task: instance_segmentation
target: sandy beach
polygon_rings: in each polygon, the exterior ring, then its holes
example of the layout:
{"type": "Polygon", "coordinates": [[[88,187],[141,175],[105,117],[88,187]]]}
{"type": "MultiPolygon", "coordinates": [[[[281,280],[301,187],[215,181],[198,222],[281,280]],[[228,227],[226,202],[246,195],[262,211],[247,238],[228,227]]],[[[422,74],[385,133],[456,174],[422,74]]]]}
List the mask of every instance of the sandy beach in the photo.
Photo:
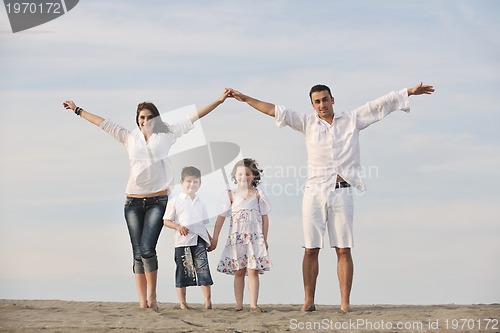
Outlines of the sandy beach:
{"type": "Polygon", "coordinates": [[[247,308],[240,312],[234,312],[232,304],[214,304],[213,310],[205,310],[201,304],[193,304],[190,310],[180,310],[175,303],[160,303],[159,313],[148,309],[139,309],[136,303],[114,302],[83,302],[52,300],[0,300],[0,332],[59,332],[63,333],[112,332],[249,332],[500,332],[500,304],[480,305],[353,305],[353,312],[346,314],[340,314],[336,305],[317,305],[317,311],[309,313],[301,313],[299,304],[274,304],[260,306],[267,312],[261,313],[249,312],[247,308]]]}

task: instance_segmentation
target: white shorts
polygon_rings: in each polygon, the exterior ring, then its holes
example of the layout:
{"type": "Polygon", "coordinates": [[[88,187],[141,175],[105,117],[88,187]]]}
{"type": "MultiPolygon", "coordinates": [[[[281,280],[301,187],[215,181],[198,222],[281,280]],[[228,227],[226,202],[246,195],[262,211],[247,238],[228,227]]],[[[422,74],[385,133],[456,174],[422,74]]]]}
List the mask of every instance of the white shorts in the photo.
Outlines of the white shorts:
{"type": "Polygon", "coordinates": [[[307,187],[304,192],[302,210],[303,216],[304,248],[323,248],[325,230],[328,229],[329,240],[331,247],[346,248],[353,248],[353,202],[352,187],[342,188],[338,188],[333,191],[330,190],[322,191],[313,190],[307,187]]]}

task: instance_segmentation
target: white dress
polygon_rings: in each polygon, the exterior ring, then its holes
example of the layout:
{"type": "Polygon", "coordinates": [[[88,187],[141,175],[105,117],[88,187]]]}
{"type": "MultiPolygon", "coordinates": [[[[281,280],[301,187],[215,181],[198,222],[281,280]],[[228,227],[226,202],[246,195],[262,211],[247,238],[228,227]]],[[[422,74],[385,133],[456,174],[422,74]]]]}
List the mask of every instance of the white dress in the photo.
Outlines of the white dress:
{"type": "Polygon", "coordinates": [[[230,228],[226,244],[217,268],[219,272],[231,275],[234,275],[235,271],[245,268],[258,270],[260,274],[270,270],[271,264],[265,244],[263,233],[262,215],[267,215],[271,209],[269,200],[259,189],[257,192],[249,198],[245,199],[237,195],[232,191],[233,204],[232,205],[228,193],[224,193],[226,198],[222,200],[221,209],[221,215],[225,217],[231,216],[230,228]]]}

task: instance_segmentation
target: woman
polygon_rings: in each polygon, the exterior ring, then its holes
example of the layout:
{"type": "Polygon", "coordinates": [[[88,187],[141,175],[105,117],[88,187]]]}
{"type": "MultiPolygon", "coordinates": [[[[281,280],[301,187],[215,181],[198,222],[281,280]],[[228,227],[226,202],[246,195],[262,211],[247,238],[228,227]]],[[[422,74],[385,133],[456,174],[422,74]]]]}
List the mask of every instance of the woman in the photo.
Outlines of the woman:
{"type": "Polygon", "coordinates": [[[77,115],[98,126],[123,144],[127,150],[130,162],[130,172],[126,190],[126,199],[124,211],[133,251],[133,268],[139,300],[139,307],[144,308],[150,308],[158,312],[156,293],[158,263],[156,253],[156,246],[163,224],[163,217],[168,199],[168,188],[172,181],[173,172],[167,158],[168,151],[177,138],[186,133],[194,127],[193,123],[198,119],[203,117],[225,101],[230,94],[229,90],[225,89],[219,98],[175,124],[169,125],[162,121],[158,110],[153,103],[146,102],[139,104],[137,108],[136,121],[140,131],[130,131],[110,121],[76,106],[73,101],[68,100],[63,103],[64,108],[74,111],[77,115]]]}

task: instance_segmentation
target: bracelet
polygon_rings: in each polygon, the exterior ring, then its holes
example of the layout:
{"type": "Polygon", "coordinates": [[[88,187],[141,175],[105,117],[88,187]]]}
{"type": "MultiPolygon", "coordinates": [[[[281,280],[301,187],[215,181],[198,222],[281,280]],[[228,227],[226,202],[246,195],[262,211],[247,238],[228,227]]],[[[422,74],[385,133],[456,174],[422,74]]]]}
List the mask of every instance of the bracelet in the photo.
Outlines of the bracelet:
{"type": "Polygon", "coordinates": [[[76,107],[74,111],[76,115],[80,116],[83,110],[81,107],[76,107]]]}

